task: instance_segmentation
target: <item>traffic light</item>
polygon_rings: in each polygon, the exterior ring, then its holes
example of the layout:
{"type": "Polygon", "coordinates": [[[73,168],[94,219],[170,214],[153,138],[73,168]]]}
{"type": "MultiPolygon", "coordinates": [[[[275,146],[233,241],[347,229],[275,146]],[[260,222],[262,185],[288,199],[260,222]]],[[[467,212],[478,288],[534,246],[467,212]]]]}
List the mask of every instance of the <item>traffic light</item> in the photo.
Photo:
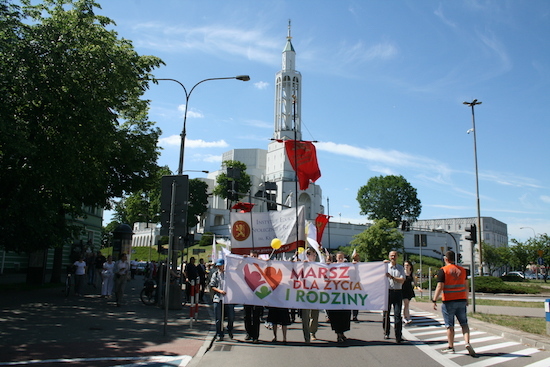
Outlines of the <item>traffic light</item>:
{"type": "Polygon", "coordinates": [[[238,186],[238,182],[234,180],[233,180],[229,182],[229,186],[227,192],[227,198],[232,201],[239,201],[238,186]]]}
{"type": "Polygon", "coordinates": [[[478,243],[477,242],[477,228],[475,224],[470,225],[472,226],[466,228],[465,231],[470,233],[465,237],[465,239],[470,241],[474,244],[478,243]]]}
{"type": "Polygon", "coordinates": [[[172,189],[175,189],[174,206],[174,216],[173,220],[174,226],[174,237],[183,236],[187,234],[187,228],[186,224],[188,201],[189,192],[188,177],[187,175],[168,175],[162,177],[161,186],[161,235],[167,235],[169,234],[171,206],[172,204],[172,189]]]}
{"type": "Polygon", "coordinates": [[[458,260],[457,263],[462,263],[462,254],[459,253],[457,256],[458,256],[458,260]]]}
{"type": "Polygon", "coordinates": [[[407,220],[403,220],[401,224],[401,230],[404,231],[409,231],[410,229],[409,222],[407,220]]]}

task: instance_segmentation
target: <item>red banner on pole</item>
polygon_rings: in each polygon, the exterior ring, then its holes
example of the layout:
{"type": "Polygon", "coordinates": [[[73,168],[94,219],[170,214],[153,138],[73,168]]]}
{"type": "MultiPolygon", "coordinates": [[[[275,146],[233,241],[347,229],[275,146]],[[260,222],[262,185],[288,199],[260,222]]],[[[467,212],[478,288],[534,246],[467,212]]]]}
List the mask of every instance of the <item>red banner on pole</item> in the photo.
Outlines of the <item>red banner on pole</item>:
{"type": "Polygon", "coordinates": [[[300,190],[307,190],[310,181],[315,182],[321,175],[317,160],[315,147],[312,142],[306,141],[287,140],[284,142],[286,152],[292,167],[297,174],[300,190]]]}
{"type": "Polygon", "coordinates": [[[316,239],[317,243],[321,244],[321,242],[324,230],[329,221],[330,216],[322,214],[318,214],[317,218],[315,220],[315,225],[317,229],[317,237],[316,239]]]}
{"type": "Polygon", "coordinates": [[[242,213],[251,212],[255,204],[251,203],[239,202],[234,205],[230,208],[233,209],[240,210],[241,212],[242,213]]]}

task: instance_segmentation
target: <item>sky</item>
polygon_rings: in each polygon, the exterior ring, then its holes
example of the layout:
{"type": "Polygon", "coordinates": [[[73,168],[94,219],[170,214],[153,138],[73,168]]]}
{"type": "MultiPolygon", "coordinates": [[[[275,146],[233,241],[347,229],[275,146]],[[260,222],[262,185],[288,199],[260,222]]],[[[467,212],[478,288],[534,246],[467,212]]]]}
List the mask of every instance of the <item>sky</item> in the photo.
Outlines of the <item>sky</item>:
{"type": "MultiPolygon", "coordinates": [[[[274,131],[274,76],[280,69],[290,19],[291,35],[296,54],[296,68],[302,75],[302,138],[315,142],[322,176],[317,182],[323,189],[323,203],[333,221],[365,223],[356,198],[357,192],[372,176],[401,175],[416,189],[423,208],[419,219],[473,217],[477,216],[474,139],[471,108],[462,103],[477,100],[483,103],[475,107],[475,118],[481,216],[494,217],[507,224],[509,237],[524,241],[536,235],[550,232],[550,177],[548,161],[550,154],[550,2],[545,0],[425,1],[339,0],[263,1],[251,0],[98,0],[102,9],[95,12],[115,20],[118,36],[131,40],[138,54],[159,56],[166,64],[152,72],[156,78],[175,78],[189,90],[202,79],[250,75],[251,81],[224,80],[208,81],[196,86],[189,99],[184,170],[220,170],[222,153],[232,149],[267,148],[274,131]]],[[[185,98],[184,90],[175,82],[163,81],[151,85],[144,97],[150,100],[149,116],[162,131],[160,164],[177,171],[185,98]]],[[[204,173],[188,172],[190,177],[204,177],[204,173]]]]}

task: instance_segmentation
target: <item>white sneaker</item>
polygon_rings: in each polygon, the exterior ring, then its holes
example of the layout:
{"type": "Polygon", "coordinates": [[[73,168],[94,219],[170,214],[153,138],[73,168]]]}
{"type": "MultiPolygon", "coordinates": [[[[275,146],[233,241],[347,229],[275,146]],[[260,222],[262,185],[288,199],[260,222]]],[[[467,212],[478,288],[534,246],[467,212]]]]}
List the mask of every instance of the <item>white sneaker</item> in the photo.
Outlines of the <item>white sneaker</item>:
{"type": "Polygon", "coordinates": [[[456,353],[455,352],[454,348],[448,347],[440,351],[443,353],[452,354],[456,353]]]}

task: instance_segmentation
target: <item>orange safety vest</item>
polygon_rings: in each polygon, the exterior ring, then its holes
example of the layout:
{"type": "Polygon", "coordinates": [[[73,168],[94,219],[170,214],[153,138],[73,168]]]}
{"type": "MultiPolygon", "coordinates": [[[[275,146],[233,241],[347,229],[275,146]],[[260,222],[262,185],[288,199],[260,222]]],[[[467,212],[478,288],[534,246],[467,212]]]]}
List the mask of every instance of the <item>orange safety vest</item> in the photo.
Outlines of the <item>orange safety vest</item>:
{"type": "Polygon", "coordinates": [[[443,285],[443,292],[442,299],[443,301],[462,300],[467,300],[467,287],[465,286],[466,280],[466,271],[463,267],[453,264],[449,264],[441,268],[444,272],[445,276],[445,281],[443,285]]]}

